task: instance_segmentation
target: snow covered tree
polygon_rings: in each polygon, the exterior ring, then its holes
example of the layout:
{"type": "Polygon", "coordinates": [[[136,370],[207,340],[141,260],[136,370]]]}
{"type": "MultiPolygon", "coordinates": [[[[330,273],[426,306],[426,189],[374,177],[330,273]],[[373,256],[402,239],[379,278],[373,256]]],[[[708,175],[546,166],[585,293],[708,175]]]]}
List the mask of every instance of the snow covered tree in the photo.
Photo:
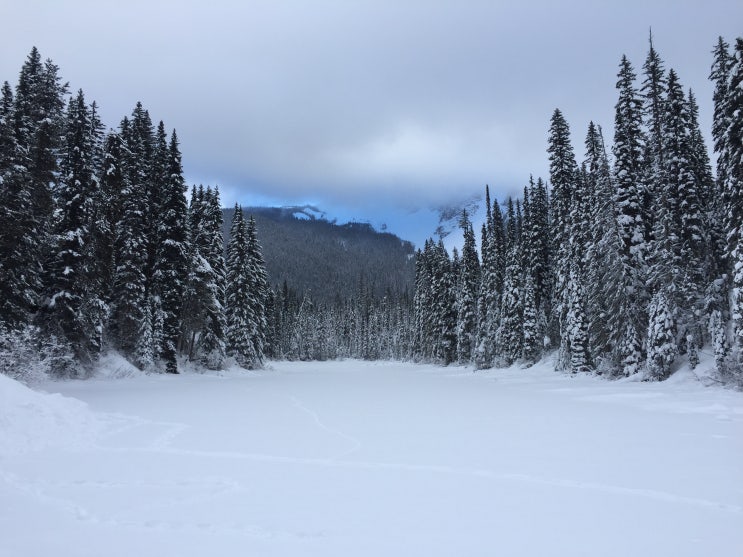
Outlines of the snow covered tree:
{"type": "Polygon", "coordinates": [[[257,364],[261,365],[264,359],[266,343],[267,319],[268,277],[261,246],[258,240],[257,225],[252,214],[248,221],[246,233],[247,239],[247,251],[249,266],[249,284],[251,295],[250,302],[252,310],[254,335],[252,337],[253,351],[257,359],[257,364]]]}
{"type": "Polygon", "coordinates": [[[463,363],[469,363],[473,358],[476,348],[477,318],[477,301],[480,279],[480,265],[477,254],[473,227],[465,210],[459,223],[464,235],[461,264],[459,272],[456,306],[457,304],[457,340],[458,362],[463,363]]]}
{"type": "Polygon", "coordinates": [[[5,170],[2,176],[2,226],[0,230],[0,296],[2,307],[2,318],[10,327],[20,327],[28,323],[38,308],[43,286],[41,272],[46,257],[53,225],[53,207],[52,187],[56,182],[65,103],[63,97],[67,91],[67,86],[60,83],[57,66],[50,60],[43,62],[38,51],[34,46],[22,67],[14,97],[7,86],[3,92],[4,146],[5,170]]]}
{"type": "Polygon", "coordinates": [[[621,254],[623,263],[632,282],[631,286],[634,299],[641,302],[644,296],[643,286],[646,246],[646,229],[644,219],[644,186],[643,181],[645,174],[643,155],[645,140],[642,130],[642,102],[634,85],[636,76],[629,61],[624,55],[620,64],[617,86],[619,98],[615,108],[615,130],[613,151],[615,160],[614,171],[615,182],[614,205],[618,230],[623,246],[621,254]]]}
{"type": "Polygon", "coordinates": [[[104,138],[102,161],[98,179],[102,201],[102,206],[96,208],[97,214],[95,234],[97,277],[102,298],[110,306],[112,301],[114,280],[116,275],[116,264],[117,228],[122,216],[122,194],[127,183],[125,165],[125,148],[120,134],[116,132],[111,132],[104,138]]]}
{"type": "Polygon", "coordinates": [[[146,180],[138,166],[140,153],[139,138],[128,119],[124,118],[120,127],[120,134],[123,144],[123,165],[124,171],[121,195],[121,214],[116,226],[116,243],[114,247],[116,265],[112,293],[112,311],[110,326],[113,343],[123,354],[132,359],[133,363],[143,370],[152,366],[151,351],[147,345],[152,342],[149,325],[151,317],[147,301],[147,278],[145,273],[147,266],[148,243],[146,221],[148,213],[146,187],[146,180]]]}
{"type": "Polygon", "coordinates": [[[523,301],[522,334],[523,341],[521,359],[528,364],[533,364],[537,362],[541,356],[544,333],[542,329],[543,324],[537,306],[534,283],[531,274],[526,273],[524,280],[524,284],[522,288],[521,297],[523,301]]]}
{"type": "Polygon", "coordinates": [[[507,240],[507,248],[505,272],[503,283],[503,291],[500,305],[501,309],[499,326],[496,337],[496,357],[501,365],[509,366],[521,357],[523,350],[523,301],[521,288],[523,283],[523,276],[521,248],[518,232],[519,226],[517,215],[513,200],[509,198],[507,205],[506,236],[507,240]]]}
{"type": "Polygon", "coordinates": [[[222,227],[223,223],[218,191],[207,188],[201,201],[201,214],[194,242],[197,246],[197,258],[191,263],[194,267],[193,273],[199,282],[201,313],[203,319],[196,344],[194,358],[209,369],[221,369],[226,354],[225,339],[225,331],[226,327],[224,309],[226,270],[224,261],[222,227]]]}
{"type": "Polygon", "coordinates": [[[643,68],[644,78],[641,89],[644,102],[644,112],[648,133],[648,140],[647,145],[649,149],[645,155],[649,165],[651,174],[653,174],[661,169],[664,161],[663,150],[663,125],[665,109],[664,105],[666,86],[666,79],[663,61],[654,47],[651,33],[649,39],[649,50],[643,68]]]}
{"type": "Polygon", "coordinates": [[[58,375],[80,375],[91,368],[101,348],[99,334],[102,324],[102,316],[97,310],[102,303],[93,274],[95,265],[92,232],[95,203],[100,202],[94,165],[100,139],[93,131],[95,126],[81,90],[76,97],[70,100],[67,113],[60,180],[56,191],[60,215],[53,238],[51,258],[46,266],[46,284],[47,296],[41,317],[45,333],[66,341],[81,369],[54,369],[58,375]]]}
{"type": "Polygon", "coordinates": [[[184,293],[187,287],[188,273],[188,212],[185,195],[186,189],[183,174],[179,145],[176,133],[173,130],[163,166],[162,190],[159,198],[157,239],[158,243],[155,255],[153,283],[159,309],[162,315],[162,330],[159,350],[161,359],[165,362],[166,372],[177,373],[177,349],[179,336],[184,293]]]}
{"type": "Polygon", "coordinates": [[[234,358],[239,365],[248,368],[253,368],[258,360],[252,340],[257,333],[251,300],[252,295],[250,281],[251,271],[248,250],[247,228],[241,207],[236,205],[234,210],[227,253],[226,314],[227,327],[226,338],[227,354],[234,358]]]}
{"type": "Polygon", "coordinates": [[[569,365],[568,356],[566,321],[568,306],[568,284],[571,265],[576,264],[572,259],[571,246],[571,209],[574,196],[573,192],[578,173],[578,169],[570,139],[570,130],[560,110],[555,110],[552,116],[548,141],[548,149],[550,164],[550,178],[552,186],[551,205],[551,227],[553,263],[552,267],[554,288],[552,295],[551,333],[560,340],[560,355],[558,359],[558,369],[567,369],[569,365]]]}
{"type": "Polygon", "coordinates": [[[672,366],[678,351],[676,341],[676,326],[675,321],[668,297],[663,290],[659,290],[652,298],[649,308],[649,326],[647,334],[647,377],[651,380],[664,380],[670,375],[672,366]]]}
{"type": "Polygon", "coordinates": [[[585,296],[582,277],[578,268],[574,266],[571,271],[568,288],[568,306],[566,318],[566,333],[569,350],[569,368],[572,373],[583,372],[588,372],[593,369],[592,360],[589,349],[588,322],[585,310],[585,296]]]}
{"type": "MultiPolygon", "coordinates": [[[[707,241],[703,207],[699,189],[700,182],[694,174],[689,107],[675,71],[671,69],[668,74],[663,127],[663,147],[665,162],[661,181],[657,186],[656,209],[670,212],[670,225],[675,242],[673,248],[677,252],[672,264],[680,267],[678,271],[684,278],[675,283],[675,303],[680,312],[675,317],[683,339],[690,336],[701,344],[701,331],[705,328],[699,317],[703,303],[702,297],[707,280],[706,272],[709,268],[706,263],[707,241]]],[[[664,258],[662,264],[667,264],[664,258]]]]}

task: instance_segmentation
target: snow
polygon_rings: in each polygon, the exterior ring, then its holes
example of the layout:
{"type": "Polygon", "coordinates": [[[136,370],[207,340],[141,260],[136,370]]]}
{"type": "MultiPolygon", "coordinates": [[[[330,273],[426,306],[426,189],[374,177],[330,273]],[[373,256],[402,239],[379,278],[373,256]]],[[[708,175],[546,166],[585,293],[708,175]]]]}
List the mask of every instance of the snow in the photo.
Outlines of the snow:
{"type": "Polygon", "coordinates": [[[40,394],[0,375],[0,555],[148,556],[163,555],[358,556],[626,555],[735,556],[743,555],[743,393],[703,385],[683,369],[666,382],[607,381],[584,375],[568,377],[548,370],[548,365],[486,372],[387,362],[272,363],[268,371],[148,376],[133,371],[115,357],[106,362],[109,374],[86,381],[46,382],[41,388],[62,394],[40,394]]]}

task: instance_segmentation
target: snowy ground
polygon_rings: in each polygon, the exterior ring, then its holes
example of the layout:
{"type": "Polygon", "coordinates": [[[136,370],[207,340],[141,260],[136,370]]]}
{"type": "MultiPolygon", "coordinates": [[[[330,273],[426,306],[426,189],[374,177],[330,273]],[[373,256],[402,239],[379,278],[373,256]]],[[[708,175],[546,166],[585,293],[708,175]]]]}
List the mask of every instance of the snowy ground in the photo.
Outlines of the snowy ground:
{"type": "Polygon", "coordinates": [[[389,363],[335,362],[327,363],[274,363],[271,370],[249,374],[150,376],[43,384],[42,389],[64,395],[40,395],[0,375],[0,556],[324,556],[675,556],[743,556],[743,394],[712,387],[707,389],[683,375],[661,384],[607,382],[589,377],[565,377],[542,368],[473,373],[469,370],[389,363]]]}

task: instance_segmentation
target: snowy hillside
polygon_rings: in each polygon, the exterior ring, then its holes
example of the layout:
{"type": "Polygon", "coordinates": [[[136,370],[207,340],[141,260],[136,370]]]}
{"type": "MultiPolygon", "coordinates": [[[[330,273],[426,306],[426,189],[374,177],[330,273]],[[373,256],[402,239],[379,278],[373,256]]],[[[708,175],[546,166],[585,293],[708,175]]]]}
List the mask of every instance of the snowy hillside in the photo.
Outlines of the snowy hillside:
{"type": "Polygon", "coordinates": [[[12,556],[267,556],[511,556],[579,555],[596,556],[739,556],[743,547],[743,394],[714,387],[705,388],[684,370],[663,383],[609,382],[585,375],[571,377],[549,371],[548,366],[475,373],[466,368],[350,361],[322,363],[274,363],[269,371],[150,376],[113,369],[109,378],[43,384],[45,390],[64,394],[41,394],[0,375],[0,554],[12,556]]]}

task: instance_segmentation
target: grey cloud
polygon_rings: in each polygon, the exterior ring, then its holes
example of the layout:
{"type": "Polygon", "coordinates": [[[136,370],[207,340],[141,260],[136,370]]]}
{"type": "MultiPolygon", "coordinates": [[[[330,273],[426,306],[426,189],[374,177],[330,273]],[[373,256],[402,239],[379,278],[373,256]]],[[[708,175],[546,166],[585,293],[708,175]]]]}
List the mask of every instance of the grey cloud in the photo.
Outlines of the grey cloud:
{"type": "Polygon", "coordinates": [[[653,25],[657,45],[668,66],[678,68],[684,84],[698,91],[704,123],[710,120],[708,74],[711,47],[719,33],[732,40],[743,17],[743,5],[732,1],[686,2],[629,0],[624,2],[514,2],[366,1],[142,2],[34,1],[4,6],[5,45],[0,54],[0,77],[12,81],[33,43],[61,66],[64,77],[100,102],[105,120],[112,126],[141,99],[154,117],[179,130],[188,179],[221,184],[225,204],[260,197],[291,201],[316,201],[376,208],[387,202],[401,207],[434,206],[470,196],[489,182],[497,194],[516,193],[531,173],[546,175],[546,132],[551,111],[559,105],[571,124],[577,153],[581,154],[583,133],[590,119],[602,124],[610,141],[617,62],[625,52],[639,71],[646,52],[648,26],[653,25]]]}

